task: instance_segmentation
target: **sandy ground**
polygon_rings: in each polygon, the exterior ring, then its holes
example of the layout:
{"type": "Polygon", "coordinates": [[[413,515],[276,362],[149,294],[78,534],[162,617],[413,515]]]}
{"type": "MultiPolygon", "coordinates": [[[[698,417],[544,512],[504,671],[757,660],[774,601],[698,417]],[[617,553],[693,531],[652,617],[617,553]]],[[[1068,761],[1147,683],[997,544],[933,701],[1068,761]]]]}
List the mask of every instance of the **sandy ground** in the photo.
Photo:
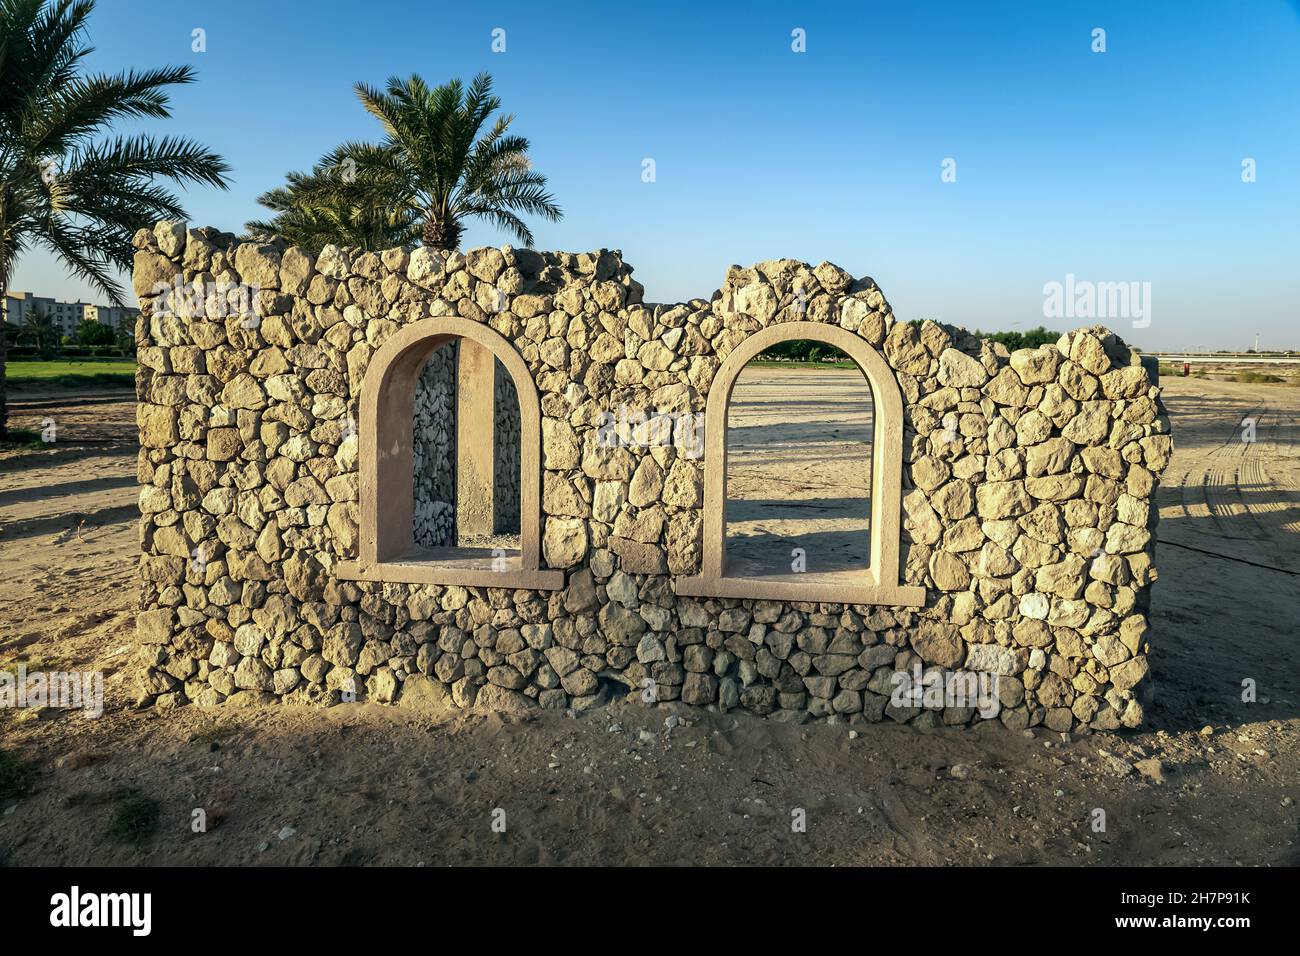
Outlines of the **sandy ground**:
{"type": "MultiPolygon", "coordinates": [[[[16,408],[13,424],[34,428],[47,415],[61,426],[53,447],[0,453],[0,666],[104,670],[108,704],[99,720],[59,711],[0,710],[0,757],[29,767],[19,791],[0,797],[0,862],[12,864],[838,864],[1298,864],[1296,802],[1300,794],[1300,678],[1295,647],[1300,589],[1300,473],[1295,444],[1300,426],[1300,389],[1166,378],[1177,449],[1163,489],[1152,639],[1156,697],[1144,732],[1067,737],[1042,730],[1011,734],[998,725],[921,732],[897,725],[786,725],[745,716],[642,706],[634,696],[576,719],[554,711],[525,722],[478,714],[429,714],[357,704],[322,710],[291,708],[137,711],[130,706],[135,557],[133,407],[126,401],[16,408]],[[135,844],[114,834],[112,822],[132,793],[157,804],[157,827],[135,844]],[[1258,442],[1243,447],[1239,421],[1253,411],[1258,442]],[[1242,703],[1242,680],[1256,681],[1258,702],[1242,703]],[[206,812],[207,832],[193,832],[194,810],[206,812]]],[[[778,429],[825,419],[769,404],[747,423],[778,429]]],[[[791,452],[778,474],[788,497],[790,479],[809,473],[809,455],[791,452]]],[[[815,520],[853,520],[835,512],[815,520]]]]}
{"type": "Polygon", "coordinates": [[[729,575],[746,576],[790,575],[801,558],[806,573],[864,569],[869,565],[870,462],[873,419],[870,387],[862,375],[853,370],[750,367],[744,369],[734,385],[729,412],[726,557],[729,575]]]}

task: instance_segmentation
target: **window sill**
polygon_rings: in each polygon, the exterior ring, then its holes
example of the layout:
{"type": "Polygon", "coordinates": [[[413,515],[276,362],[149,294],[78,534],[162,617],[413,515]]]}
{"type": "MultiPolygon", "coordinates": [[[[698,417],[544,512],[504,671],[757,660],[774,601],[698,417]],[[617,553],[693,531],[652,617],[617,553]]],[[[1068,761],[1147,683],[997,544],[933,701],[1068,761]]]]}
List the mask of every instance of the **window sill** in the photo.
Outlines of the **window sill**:
{"type": "Polygon", "coordinates": [[[697,576],[677,578],[676,593],[681,596],[738,598],[782,601],[920,607],[925,604],[926,588],[899,584],[877,585],[869,574],[860,572],[811,574],[806,573],[755,577],[697,576]]]}
{"type": "Polygon", "coordinates": [[[450,548],[436,550],[421,549],[401,558],[377,562],[347,561],[336,564],[335,573],[341,579],[394,583],[489,587],[551,591],[562,590],[565,585],[564,571],[523,567],[519,552],[509,553],[503,558],[486,549],[450,548]]]}

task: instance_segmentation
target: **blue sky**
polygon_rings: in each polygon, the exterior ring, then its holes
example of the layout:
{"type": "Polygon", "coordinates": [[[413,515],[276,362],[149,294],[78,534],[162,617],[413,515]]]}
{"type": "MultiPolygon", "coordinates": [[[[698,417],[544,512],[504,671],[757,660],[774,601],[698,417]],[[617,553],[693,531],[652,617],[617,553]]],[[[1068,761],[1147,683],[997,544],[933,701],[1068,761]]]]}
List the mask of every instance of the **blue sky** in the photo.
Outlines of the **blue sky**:
{"type": "MultiPolygon", "coordinates": [[[[351,84],[416,71],[432,82],[488,70],[566,214],[561,223],[533,223],[539,249],[621,248],[653,302],[710,296],[731,264],[780,257],[832,262],[877,280],[899,318],[930,318],[983,330],[1086,325],[1089,321],[1044,318],[1044,284],[1051,282],[1150,282],[1149,324],[1122,317],[1104,321],[1127,340],[1146,348],[1244,347],[1300,347],[1300,10],[1295,2],[939,3],[440,4],[419,0],[278,0],[101,0],[92,21],[93,69],[107,70],[191,62],[200,80],[173,95],[174,119],[143,128],[194,137],[224,155],[235,169],[230,192],[196,188],[184,196],[191,222],[236,231],[259,212],[255,197],[346,138],[378,138],[378,125],[356,104],[351,84]],[[505,29],[506,52],[491,52],[493,28],[505,29]],[[207,52],[191,51],[194,29],[206,30],[207,52]],[[1242,183],[1244,158],[1256,162],[1257,182],[1242,183]],[[806,53],[791,50],[795,28],[806,30],[806,53]],[[956,160],[956,182],[940,181],[946,158],[956,160]],[[656,182],[641,181],[644,158],[655,160],[656,182]],[[1097,27],[1105,29],[1106,53],[1091,52],[1097,27]]],[[[31,252],[19,264],[11,288],[98,300],[50,259],[31,252]]],[[[465,247],[511,241],[480,224],[470,228],[465,247]]]]}

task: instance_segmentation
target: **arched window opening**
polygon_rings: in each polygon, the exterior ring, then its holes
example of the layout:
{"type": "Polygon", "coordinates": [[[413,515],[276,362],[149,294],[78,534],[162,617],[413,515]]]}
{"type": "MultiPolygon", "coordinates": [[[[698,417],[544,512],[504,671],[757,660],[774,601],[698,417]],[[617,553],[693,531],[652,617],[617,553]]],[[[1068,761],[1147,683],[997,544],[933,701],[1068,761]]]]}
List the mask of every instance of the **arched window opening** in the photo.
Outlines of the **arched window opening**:
{"type": "Polygon", "coordinates": [[[537,389],[521,356],[502,336],[483,324],[451,315],[414,322],[388,339],[372,357],[361,385],[358,428],[360,532],[357,559],[338,563],[339,577],[379,581],[555,590],[563,586],[564,572],[540,569],[540,403],[537,389]]]}
{"type": "Polygon", "coordinates": [[[814,321],[773,324],[749,336],[729,353],[710,384],[706,404],[702,566],[700,574],[677,580],[677,593],[684,595],[907,606],[924,604],[925,588],[899,583],[901,516],[903,402],[893,371],[878,352],[862,338],[840,327],[814,321]],[[829,489],[813,489],[814,475],[828,462],[811,460],[809,455],[829,456],[831,446],[855,441],[847,423],[838,426],[827,417],[837,414],[819,403],[805,406],[794,396],[763,392],[760,373],[754,403],[769,402],[756,421],[746,410],[749,385],[736,389],[741,372],[753,358],[792,341],[807,339],[846,355],[864,375],[868,388],[858,393],[870,403],[870,453],[843,462],[843,484],[835,480],[830,500],[841,502],[819,516],[829,521],[824,538],[809,537],[808,517],[795,520],[801,529],[776,525],[775,510],[798,510],[812,492],[821,498],[829,489]],[[766,434],[796,436],[800,428],[824,450],[776,455],[775,471],[764,472],[753,455],[753,444],[766,434]],[[807,562],[801,568],[791,553],[783,570],[776,561],[800,546],[790,530],[801,530],[807,542],[820,542],[819,550],[804,547],[807,562]],[[733,398],[742,402],[737,442],[730,441],[729,424],[733,398]],[[728,459],[733,452],[739,458],[738,498],[732,500],[728,459]],[[847,501],[865,494],[866,518],[847,501]]]}
{"type": "Polygon", "coordinates": [[[799,580],[795,575],[868,570],[870,563],[871,474],[873,427],[873,403],[869,381],[851,358],[833,345],[807,340],[793,340],[749,360],[737,378],[728,411],[727,428],[726,524],[725,559],[728,576],[799,580]]]}

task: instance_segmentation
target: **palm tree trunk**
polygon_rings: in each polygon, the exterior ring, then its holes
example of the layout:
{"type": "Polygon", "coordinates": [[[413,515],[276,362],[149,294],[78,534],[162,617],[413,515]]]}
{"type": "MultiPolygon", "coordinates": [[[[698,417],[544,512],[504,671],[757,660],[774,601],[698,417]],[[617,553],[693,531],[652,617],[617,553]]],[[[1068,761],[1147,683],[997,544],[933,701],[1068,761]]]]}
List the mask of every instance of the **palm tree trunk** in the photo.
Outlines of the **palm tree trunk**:
{"type": "Polygon", "coordinates": [[[422,238],[425,246],[442,251],[454,251],[458,248],[462,233],[462,227],[453,219],[444,219],[431,214],[426,219],[423,226],[422,238]]]}
{"type": "MultiPolygon", "coordinates": [[[[4,318],[4,313],[0,313],[0,441],[6,440],[8,436],[7,421],[7,391],[6,382],[7,338],[7,322],[4,318]]],[[[0,262],[0,303],[7,304],[7,266],[0,262]]]]}

